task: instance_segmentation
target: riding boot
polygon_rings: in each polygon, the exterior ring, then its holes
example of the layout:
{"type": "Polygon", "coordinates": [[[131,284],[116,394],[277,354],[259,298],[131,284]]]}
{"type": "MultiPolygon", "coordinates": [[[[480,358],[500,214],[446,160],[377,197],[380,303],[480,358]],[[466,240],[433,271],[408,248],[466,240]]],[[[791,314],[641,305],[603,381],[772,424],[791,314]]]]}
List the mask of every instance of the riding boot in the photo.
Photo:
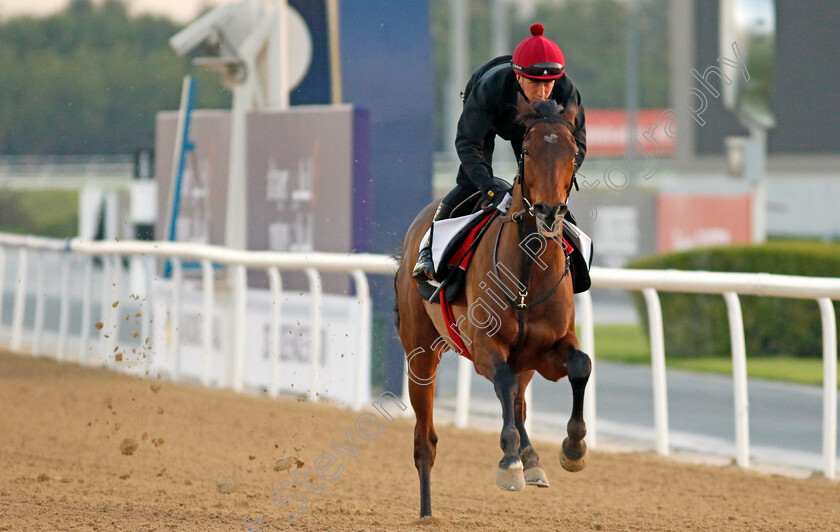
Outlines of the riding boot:
{"type": "MultiPolygon", "coordinates": [[[[434,267],[431,249],[433,233],[433,224],[429,237],[424,246],[420,249],[417,262],[413,270],[413,276],[417,281],[434,280],[434,267]]],[[[437,209],[433,218],[432,223],[448,218],[452,211],[452,208],[441,201],[437,209]]]]}

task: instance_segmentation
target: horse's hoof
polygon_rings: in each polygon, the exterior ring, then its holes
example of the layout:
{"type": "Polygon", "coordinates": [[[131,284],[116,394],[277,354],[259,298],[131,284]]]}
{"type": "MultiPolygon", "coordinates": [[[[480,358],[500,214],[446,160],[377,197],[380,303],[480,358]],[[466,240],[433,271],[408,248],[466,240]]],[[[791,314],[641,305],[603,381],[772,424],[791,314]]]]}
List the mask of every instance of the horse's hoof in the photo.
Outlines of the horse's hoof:
{"type": "Polygon", "coordinates": [[[524,489],[526,485],[525,478],[523,472],[523,467],[521,461],[518,460],[509,466],[501,466],[497,469],[496,478],[496,483],[499,488],[508,491],[518,491],[524,489]]]}
{"type": "Polygon", "coordinates": [[[586,466],[588,459],[588,451],[585,442],[581,440],[580,445],[582,452],[573,452],[569,450],[570,441],[567,437],[563,442],[560,455],[560,462],[562,467],[569,472],[577,472],[583,470],[586,466]]]}
{"type": "Polygon", "coordinates": [[[540,467],[532,467],[524,470],[524,477],[526,485],[532,485],[544,488],[549,488],[549,483],[545,471],[540,467]]]}

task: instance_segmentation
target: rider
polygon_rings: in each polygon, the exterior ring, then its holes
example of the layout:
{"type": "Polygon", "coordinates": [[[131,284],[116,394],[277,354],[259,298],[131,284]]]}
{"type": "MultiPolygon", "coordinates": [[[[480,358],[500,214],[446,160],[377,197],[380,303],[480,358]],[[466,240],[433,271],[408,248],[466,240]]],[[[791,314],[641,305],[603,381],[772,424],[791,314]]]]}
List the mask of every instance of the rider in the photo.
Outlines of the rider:
{"type": "MultiPolygon", "coordinates": [[[[585,156],[586,148],[585,117],[579,94],[569,77],[564,75],[565,65],[563,53],[554,42],[543,36],[544,27],[540,24],[533,24],[530,29],[531,35],[520,42],[512,56],[503,56],[490,61],[475,72],[467,85],[464,95],[464,107],[458,123],[455,145],[461,163],[456,180],[456,187],[440,201],[433,222],[448,218],[454,208],[477,191],[481,191],[484,201],[497,207],[509,189],[508,183],[494,177],[491,165],[496,135],[510,141],[518,161],[520,157],[525,127],[515,121],[517,114],[516,106],[519,93],[528,101],[554,100],[564,107],[571,102],[578,105],[573,134],[578,149],[574,170],[580,166],[585,156]]],[[[430,238],[427,245],[421,248],[412,276],[419,280],[434,279],[434,270],[430,238]]]]}

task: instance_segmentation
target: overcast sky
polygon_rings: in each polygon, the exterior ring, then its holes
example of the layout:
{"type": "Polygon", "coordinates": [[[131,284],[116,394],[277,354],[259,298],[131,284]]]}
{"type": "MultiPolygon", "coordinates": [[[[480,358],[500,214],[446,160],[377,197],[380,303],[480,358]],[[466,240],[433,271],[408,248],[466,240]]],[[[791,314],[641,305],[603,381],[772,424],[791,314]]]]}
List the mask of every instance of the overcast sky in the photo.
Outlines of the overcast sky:
{"type": "MultiPolygon", "coordinates": [[[[126,0],[127,4],[131,13],[151,13],[168,16],[181,22],[186,22],[195,18],[201,7],[221,4],[226,0],[126,0]]],[[[60,10],[68,4],[70,0],[0,0],[0,19],[23,14],[40,15],[52,13],[60,10]]],[[[97,3],[102,0],[93,0],[97,3]]]]}

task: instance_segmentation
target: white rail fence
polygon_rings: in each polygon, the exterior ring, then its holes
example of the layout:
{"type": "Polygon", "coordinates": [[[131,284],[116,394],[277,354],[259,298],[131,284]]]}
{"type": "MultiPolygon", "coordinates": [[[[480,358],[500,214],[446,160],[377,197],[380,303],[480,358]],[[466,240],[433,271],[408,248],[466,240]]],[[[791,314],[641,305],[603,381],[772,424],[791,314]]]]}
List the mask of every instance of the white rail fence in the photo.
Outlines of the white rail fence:
{"type": "MultiPolygon", "coordinates": [[[[150,285],[156,277],[154,258],[168,259],[172,266],[172,305],[166,332],[174,351],[169,379],[181,381],[181,331],[183,262],[188,260],[200,263],[202,303],[200,332],[203,356],[201,382],[208,386],[213,379],[208,370],[208,358],[216,331],[213,319],[217,296],[214,264],[227,266],[228,312],[226,318],[230,339],[217,384],[238,391],[243,390],[243,365],[246,356],[248,268],[266,271],[272,301],[270,322],[272,373],[268,393],[277,396],[282,369],[279,365],[281,344],[280,325],[283,304],[281,272],[302,271],[308,281],[309,331],[322,331],[323,317],[321,272],[348,273],[354,280],[359,329],[355,345],[349,347],[356,357],[353,407],[360,408],[369,401],[371,303],[366,273],[394,273],[394,263],[386,256],[359,254],[295,253],[251,252],[197,244],[165,242],[92,242],[0,234],[0,321],[2,325],[2,297],[12,250],[16,251],[17,261],[8,345],[13,351],[21,351],[26,343],[33,357],[43,355],[45,296],[46,292],[45,265],[58,259],[61,274],[57,275],[59,319],[55,354],[58,361],[68,361],[68,331],[70,294],[75,288],[81,299],[81,330],[76,359],[82,365],[90,365],[91,327],[96,320],[92,316],[92,272],[95,258],[102,261],[101,314],[98,318],[99,353],[109,355],[116,350],[120,319],[116,304],[126,293],[122,286],[138,280],[126,279],[122,258],[131,259],[131,271],[137,271],[145,289],[136,291],[150,297],[136,297],[141,308],[138,314],[149,316],[152,305],[150,285]],[[31,329],[25,330],[26,301],[34,298],[34,318],[30,316],[31,329]],[[81,265],[83,272],[80,279],[69,282],[73,265],[81,265]],[[33,288],[28,277],[29,271],[37,271],[33,288]]],[[[311,334],[309,344],[310,382],[306,383],[310,400],[317,401],[322,387],[320,381],[322,334],[311,334]]],[[[143,330],[135,334],[142,338],[151,338],[149,320],[141,320],[143,330]]],[[[150,370],[154,357],[151,353],[145,360],[145,371],[150,370]]],[[[109,357],[105,363],[113,369],[118,368],[109,357]]]]}
{"type": "MultiPolygon", "coordinates": [[[[90,292],[93,257],[102,259],[104,276],[101,311],[100,352],[113,352],[116,336],[103,333],[112,330],[119,316],[109,304],[122,279],[122,258],[135,259],[146,283],[151,282],[150,265],[141,262],[155,257],[172,261],[174,286],[171,334],[176,348],[172,380],[178,380],[179,289],[183,276],[181,262],[188,259],[201,262],[203,306],[201,336],[207,353],[213,337],[212,309],[215,304],[213,264],[229,267],[231,340],[226,376],[217,384],[241,391],[247,315],[247,268],[265,270],[275,304],[272,308],[270,333],[274,339],[279,336],[281,313],[281,271],[304,271],[309,283],[311,331],[321,330],[323,319],[320,303],[322,295],[320,272],[347,272],[354,280],[362,330],[355,347],[358,378],[369,379],[371,314],[367,274],[393,274],[397,266],[385,255],[357,254],[251,252],[197,244],[161,242],[87,242],[79,240],[58,240],[0,234],[0,321],[2,325],[2,298],[10,249],[17,251],[17,269],[9,346],[20,352],[27,332],[32,356],[42,355],[41,339],[44,325],[44,294],[47,283],[43,266],[49,255],[59,256],[60,274],[52,281],[60,286],[59,320],[56,359],[67,361],[68,295],[74,284],[69,281],[72,262],[82,263],[82,330],[78,362],[87,364],[91,309],[90,292]],[[26,296],[34,295],[35,307],[31,331],[24,331],[26,296]],[[28,275],[30,256],[35,257],[36,285],[30,292],[28,275]]],[[[749,467],[749,411],[744,334],[739,295],[815,299],[821,312],[823,347],[823,474],[835,479],[837,430],[837,351],[836,322],[832,301],[840,299],[840,279],[754,274],[592,268],[593,287],[641,291],[646,302],[651,343],[652,384],[657,452],[666,455],[670,453],[667,390],[662,316],[658,293],[663,292],[722,294],[726,303],[732,344],[736,459],[739,466],[749,467]]],[[[589,292],[578,295],[577,311],[582,349],[594,358],[585,408],[589,443],[596,446],[595,355],[592,302],[589,292]]],[[[459,361],[455,426],[464,427],[469,424],[471,363],[462,357],[459,361]]],[[[308,397],[318,399],[320,342],[316,333],[309,345],[311,369],[308,397]]],[[[272,384],[267,391],[273,396],[278,393],[280,343],[272,343],[272,384]]],[[[353,406],[358,409],[368,401],[369,387],[357,383],[353,406]]],[[[403,399],[407,404],[407,376],[404,372],[403,399]]],[[[201,381],[206,385],[211,381],[205,366],[201,381]]],[[[140,303],[147,310],[150,303],[146,300],[140,303]]]]}

